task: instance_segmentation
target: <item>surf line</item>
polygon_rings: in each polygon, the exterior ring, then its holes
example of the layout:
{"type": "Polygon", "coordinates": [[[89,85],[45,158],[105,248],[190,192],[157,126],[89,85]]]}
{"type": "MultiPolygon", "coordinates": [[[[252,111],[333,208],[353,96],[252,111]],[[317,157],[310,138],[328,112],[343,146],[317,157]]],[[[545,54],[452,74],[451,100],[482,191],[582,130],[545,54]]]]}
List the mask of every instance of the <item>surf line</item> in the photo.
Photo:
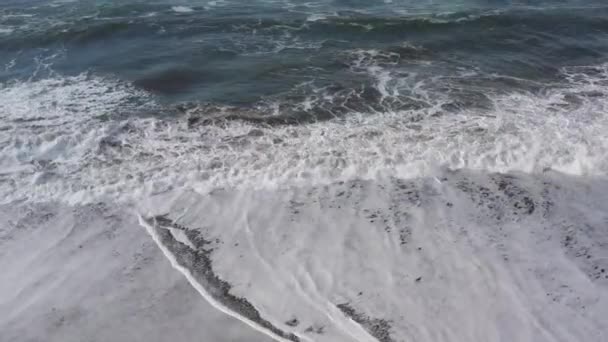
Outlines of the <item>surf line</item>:
{"type": "MultiPolygon", "coordinates": [[[[173,267],[185,276],[188,281],[203,298],[216,309],[244,323],[255,330],[264,334],[279,342],[299,342],[303,340],[313,342],[309,338],[294,334],[282,336],[246,317],[225,306],[219,301],[201,284],[197,281],[191,271],[180,263],[177,259],[176,255],[164,244],[160,235],[156,226],[154,218],[145,218],[138,213],[139,224],[145,229],[152,239],[170,262],[173,267]]],[[[277,331],[283,332],[274,327],[277,331]]]]}

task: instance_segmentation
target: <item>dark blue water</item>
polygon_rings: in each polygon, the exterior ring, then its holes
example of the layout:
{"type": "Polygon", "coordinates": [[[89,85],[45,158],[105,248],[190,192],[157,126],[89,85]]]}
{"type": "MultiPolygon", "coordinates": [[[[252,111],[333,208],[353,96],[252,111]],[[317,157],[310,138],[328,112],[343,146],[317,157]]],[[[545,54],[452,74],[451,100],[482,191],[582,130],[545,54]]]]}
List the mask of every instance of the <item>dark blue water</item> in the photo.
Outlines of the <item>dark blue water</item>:
{"type": "MultiPolygon", "coordinates": [[[[376,106],[381,96],[371,85],[374,81],[363,69],[378,65],[396,75],[414,76],[419,79],[441,76],[443,80],[434,85],[437,91],[450,91],[458,99],[455,106],[484,106],[483,93],[518,90],[537,91],[536,82],[560,82],[560,67],[576,65],[591,65],[603,62],[608,54],[608,5],[603,1],[554,0],[384,1],[331,0],[319,1],[89,1],[5,1],[0,4],[0,63],[0,81],[47,77],[50,72],[75,76],[84,72],[117,78],[134,84],[168,103],[194,102],[249,107],[264,106],[270,103],[292,103],[322,91],[347,102],[349,92],[356,91],[364,95],[353,107],[376,106]],[[479,76],[462,79],[458,76],[468,73],[479,76]],[[449,83],[444,79],[455,76],[449,83]]],[[[322,117],[328,113],[318,109],[307,113],[286,113],[288,117],[322,117]]],[[[394,103],[390,107],[415,106],[402,88],[402,104],[394,103]]],[[[322,104],[323,109],[331,111],[335,104],[322,104]]]]}

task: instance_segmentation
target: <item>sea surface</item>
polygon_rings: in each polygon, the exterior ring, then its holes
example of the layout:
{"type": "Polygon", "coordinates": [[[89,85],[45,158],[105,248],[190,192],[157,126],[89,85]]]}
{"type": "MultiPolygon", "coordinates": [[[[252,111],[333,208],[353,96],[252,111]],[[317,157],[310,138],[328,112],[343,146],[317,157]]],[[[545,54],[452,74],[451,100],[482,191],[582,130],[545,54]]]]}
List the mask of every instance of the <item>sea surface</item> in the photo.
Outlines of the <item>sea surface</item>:
{"type": "Polygon", "coordinates": [[[608,2],[601,0],[198,0],[0,0],[0,270],[0,341],[248,341],[491,342],[608,341],[608,313],[608,2]]]}

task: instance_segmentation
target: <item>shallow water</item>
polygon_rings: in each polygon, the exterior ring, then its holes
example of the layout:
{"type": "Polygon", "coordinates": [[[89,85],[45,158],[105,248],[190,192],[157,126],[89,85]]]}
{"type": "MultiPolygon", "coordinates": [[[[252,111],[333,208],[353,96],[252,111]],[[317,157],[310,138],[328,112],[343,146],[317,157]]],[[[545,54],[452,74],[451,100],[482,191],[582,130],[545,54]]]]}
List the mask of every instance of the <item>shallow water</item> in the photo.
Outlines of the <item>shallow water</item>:
{"type": "Polygon", "coordinates": [[[11,280],[0,285],[1,331],[9,331],[9,340],[191,340],[212,331],[214,341],[302,340],[317,341],[605,341],[608,222],[606,200],[608,161],[608,7],[601,1],[310,1],[31,1],[4,1],[0,7],[0,245],[0,261],[11,280]]]}

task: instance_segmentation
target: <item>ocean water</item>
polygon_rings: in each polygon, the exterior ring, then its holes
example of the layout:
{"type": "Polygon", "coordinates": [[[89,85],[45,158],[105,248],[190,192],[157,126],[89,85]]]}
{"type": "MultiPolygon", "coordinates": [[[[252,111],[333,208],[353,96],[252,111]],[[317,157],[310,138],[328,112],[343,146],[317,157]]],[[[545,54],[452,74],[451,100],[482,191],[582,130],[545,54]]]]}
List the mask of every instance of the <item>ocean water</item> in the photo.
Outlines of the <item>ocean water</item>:
{"type": "Polygon", "coordinates": [[[325,0],[183,1],[5,0],[0,3],[0,270],[0,341],[377,341],[381,342],[604,341],[608,339],[608,58],[608,3],[597,0],[325,0]]]}

